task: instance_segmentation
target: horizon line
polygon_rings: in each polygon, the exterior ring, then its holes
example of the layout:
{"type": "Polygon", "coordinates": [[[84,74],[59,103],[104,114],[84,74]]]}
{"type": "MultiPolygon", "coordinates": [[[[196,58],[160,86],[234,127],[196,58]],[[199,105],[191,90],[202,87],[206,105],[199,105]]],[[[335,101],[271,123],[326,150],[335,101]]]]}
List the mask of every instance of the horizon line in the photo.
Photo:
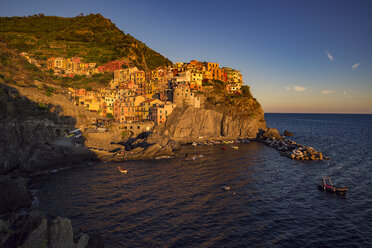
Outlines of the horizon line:
{"type": "Polygon", "coordinates": [[[344,114],[353,115],[372,115],[372,113],[324,113],[310,112],[306,112],[300,113],[302,112],[266,112],[263,114],[329,114],[338,115],[336,114],[340,115],[344,114]]]}

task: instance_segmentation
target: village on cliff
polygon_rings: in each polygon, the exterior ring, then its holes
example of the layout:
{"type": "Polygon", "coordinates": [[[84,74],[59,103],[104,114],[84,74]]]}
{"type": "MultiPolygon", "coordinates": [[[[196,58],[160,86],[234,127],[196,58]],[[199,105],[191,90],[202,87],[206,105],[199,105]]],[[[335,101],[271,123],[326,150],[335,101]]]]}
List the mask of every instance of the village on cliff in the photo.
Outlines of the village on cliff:
{"type": "MultiPolygon", "coordinates": [[[[60,57],[47,59],[47,70],[53,70],[54,76],[63,77],[73,77],[76,75],[83,75],[90,76],[99,73],[113,73],[113,78],[110,82],[108,87],[91,90],[68,88],[71,99],[78,106],[97,113],[103,117],[111,118],[121,124],[130,123],[151,122],[155,124],[164,123],[175,107],[192,106],[199,108],[203,105],[204,97],[203,91],[210,89],[212,80],[217,80],[223,85],[226,92],[233,94],[241,94],[241,88],[243,85],[242,75],[240,71],[225,67],[220,68],[218,63],[202,62],[194,60],[188,63],[175,63],[174,66],[161,66],[154,70],[143,71],[134,66],[130,66],[124,61],[119,60],[111,61],[101,66],[97,67],[96,63],[83,63],[80,57],[66,58],[60,57]]],[[[27,59],[27,54],[22,54],[27,59]]]]}

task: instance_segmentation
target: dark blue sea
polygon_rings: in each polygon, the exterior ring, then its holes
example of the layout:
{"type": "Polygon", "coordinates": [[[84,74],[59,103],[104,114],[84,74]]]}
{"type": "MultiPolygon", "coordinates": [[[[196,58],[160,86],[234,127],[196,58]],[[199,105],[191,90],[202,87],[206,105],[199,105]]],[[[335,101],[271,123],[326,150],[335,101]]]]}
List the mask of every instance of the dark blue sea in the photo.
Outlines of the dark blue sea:
{"type": "Polygon", "coordinates": [[[35,190],[38,201],[37,207],[50,215],[71,217],[75,231],[83,230],[88,233],[99,233],[104,236],[106,247],[372,247],[372,115],[300,114],[265,114],[268,126],[277,128],[281,133],[286,129],[294,134],[291,139],[304,145],[311,146],[332,159],[318,162],[301,162],[280,156],[279,152],[260,143],[238,144],[240,150],[236,151],[227,146],[225,151],[219,146],[185,147],[178,153],[203,154],[203,158],[190,161],[179,159],[93,164],[32,178],[31,187],[35,190]],[[318,190],[317,183],[324,176],[329,176],[335,184],[345,185],[350,188],[345,197],[318,190]],[[118,165],[128,170],[128,174],[124,175],[117,172],[118,165]],[[220,189],[224,185],[230,186],[230,190],[220,189]]]}

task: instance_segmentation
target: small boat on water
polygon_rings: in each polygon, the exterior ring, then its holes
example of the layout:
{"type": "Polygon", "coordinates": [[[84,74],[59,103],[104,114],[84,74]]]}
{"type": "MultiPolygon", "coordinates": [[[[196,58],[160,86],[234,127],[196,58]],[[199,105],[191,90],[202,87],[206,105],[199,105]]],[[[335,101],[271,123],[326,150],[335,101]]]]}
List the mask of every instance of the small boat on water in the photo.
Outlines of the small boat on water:
{"type": "Polygon", "coordinates": [[[237,146],[232,146],[230,147],[234,150],[239,150],[239,147],[237,146]]]}
{"type": "Polygon", "coordinates": [[[346,187],[341,186],[337,186],[333,185],[330,178],[328,177],[324,177],[321,182],[318,183],[318,188],[321,190],[333,192],[341,194],[345,194],[348,190],[348,188],[346,187]]]}
{"type": "Polygon", "coordinates": [[[201,158],[205,157],[203,156],[205,155],[199,154],[200,155],[196,154],[191,155],[187,153],[186,152],[184,159],[182,160],[195,160],[201,158]]]}
{"type": "Polygon", "coordinates": [[[226,185],[224,185],[220,187],[222,188],[220,189],[229,190],[230,190],[230,187],[226,185]]]}
{"type": "Polygon", "coordinates": [[[124,169],[119,166],[118,169],[117,167],[118,172],[125,174],[127,174],[128,171],[124,169]]]}

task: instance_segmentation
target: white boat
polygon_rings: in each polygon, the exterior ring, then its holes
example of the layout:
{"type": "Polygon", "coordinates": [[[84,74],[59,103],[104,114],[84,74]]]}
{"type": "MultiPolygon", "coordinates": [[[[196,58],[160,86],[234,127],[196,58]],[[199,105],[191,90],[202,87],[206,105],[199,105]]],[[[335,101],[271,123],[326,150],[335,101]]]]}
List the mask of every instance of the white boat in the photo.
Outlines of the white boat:
{"type": "Polygon", "coordinates": [[[222,186],[221,185],[221,189],[228,190],[230,190],[230,187],[226,185],[222,186]]]}

